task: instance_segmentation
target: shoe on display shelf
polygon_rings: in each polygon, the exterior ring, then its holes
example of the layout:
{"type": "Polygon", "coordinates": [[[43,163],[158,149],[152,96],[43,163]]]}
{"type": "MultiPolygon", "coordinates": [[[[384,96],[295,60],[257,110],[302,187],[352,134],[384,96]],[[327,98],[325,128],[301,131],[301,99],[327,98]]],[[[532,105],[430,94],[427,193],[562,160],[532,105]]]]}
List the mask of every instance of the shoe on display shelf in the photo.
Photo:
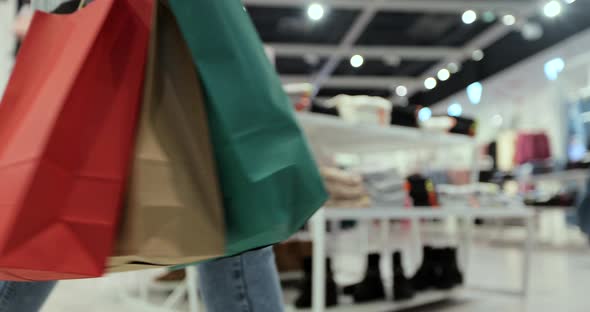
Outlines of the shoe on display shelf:
{"type": "Polygon", "coordinates": [[[383,300],[386,298],[385,289],[381,276],[380,263],[380,254],[370,254],[368,257],[368,263],[364,279],[359,283],[355,285],[352,295],[355,303],[361,303],[379,300],[383,300]]]}
{"type": "MultiPolygon", "coordinates": [[[[310,308],[312,304],[312,286],[313,276],[312,257],[306,257],[303,262],[304,276],[299,288],[299,295],[295,302],[295,307],[299,309],[310,308]]],[[[331,266],[331,259],[327,258],[326,261],[326,278],[325,283],[326,295],[325,302],[327,307],[336,306],[338,303],[338,291],[337,286],[334,280],[333,273],[331,266]]]]}
{"type": "Polygon", "coordinates": [[[411,282],[405,275],[402,263],[401,252],[397,251],[399,252],[394,252],[393,256],[393,301],[402,301],[411,299],[415,296],[415,291],[413,286],[411,282]]]}

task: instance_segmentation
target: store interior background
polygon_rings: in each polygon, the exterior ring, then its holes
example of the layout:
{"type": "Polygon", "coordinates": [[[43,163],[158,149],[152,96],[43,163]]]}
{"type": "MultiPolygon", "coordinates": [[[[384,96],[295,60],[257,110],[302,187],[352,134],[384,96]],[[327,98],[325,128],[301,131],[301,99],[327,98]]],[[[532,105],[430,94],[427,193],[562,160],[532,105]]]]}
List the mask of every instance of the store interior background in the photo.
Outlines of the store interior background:
{"type": "MultiPolygon", "coordinates": [[[[303,92],[295,92],[297,96],[312,97],[321,104],[340,94],[379,96],[397,106],[421,105],[416,114],[424,122],[431,116],[460,116],[478,121],[475,140],[482,151],[504,132],[543,132],[550,141],[552,172],[560,172],[568,162],[589,162],[590,124],[590,0],[386,0],[382,1],[354,0],[309,1],[303,0],[244,0],[245,7],[274,58],[277,70],[285,85],[303,87],[303,92]]],[[[590,279],[590,252],[587,233],[583,230],[590,222],[580,210],[589,209],[582,204],[587,182],[585,177],[546,182],[548,190],[561,190],[566,185],[577,191],[576,203],[561,209],[529,208],[535,215],[535,244],[530,264],[529,291],[526,297],[520,294],[525,229],[520,221],[486,222],[473,228],[473,245],[469,251],[469,269],[463,268],[466,280],[465,286],[446,300],[429,305],[416,306],[414,311],[562,311],[585,312],[590,310],[585,287],[590,279]]],[[[69,281],[61,283],[43,311],[189,311],[188,303],[182,299],[172,307],[161,307],[175,287],[144,289],[140,284],[151,283],[162,271],[120,274],[96,280],[69,281]],[[149,292],[149,305],[142,301],[142,291],[149,292]],[[130,297],[121,298],[122,289],[131,293],[130,297]]],[[[377,238],[367,245],[363,240],[364,230],[372,238],[381,236],[379,224],[367,223],[366,228],[358,224],[330,236],[328,251],[332,258],[337,282],[343,285],[358,281],[363,276],[367,250],[382,251],[377,238]]],[[[468,150],[443,148],[423,154],[390,153],[388,157],[368,155],[362,161],[388,163],[404,176],[425,167],[449,166],[455,169],[469,170],[472,165],[468,150]]],[[[17,8],[16,0],[0,0],[0,95],[9,78],[16,42],[13,30],[17,8]]],[[[397,249],[403,251],[406,274],[411,275],[422,259],[414,256],[413,238],[406,225],[395,223],[391,228],[388,252],[397,249]]],[[[461,221],[422,225],[422,243],[438,245],[460,245],[454,233],[461,230],[461,221]]],[[[286,301],[290,306],[297,294],[297,289],[286,287],[286,301]]],[[[377,311],[370,307],[348,305],[348,311],[377,311]]],[[[340,159],[345,163],[356,162],[359,158],[349,155],[340,159]]],[[[482,158],[479,164],[486,171],[489,159],[482,158]]],[[[522,172],[515,168],[513,172],[517,181],[522,172]]],[[[391,275],[388,262],[383,275],[391,275]]],[[[511,195],[523,195],[511,188],[511,195]]]]}

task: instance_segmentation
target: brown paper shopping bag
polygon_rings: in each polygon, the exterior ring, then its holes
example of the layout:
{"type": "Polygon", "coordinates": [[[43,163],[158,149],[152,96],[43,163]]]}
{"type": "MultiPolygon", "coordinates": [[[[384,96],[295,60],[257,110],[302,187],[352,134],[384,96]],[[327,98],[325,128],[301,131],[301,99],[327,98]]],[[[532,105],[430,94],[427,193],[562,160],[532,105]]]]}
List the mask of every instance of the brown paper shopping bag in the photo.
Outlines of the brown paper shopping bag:
{"type": "Polygon", "coordinates": [[[223,256],[225,244],[222,201],[218,183],[200,82],[189,51],[172,14],[166,6],[157,1],[146,75],[144,98],[127,202],[122,221],[116,249],[108,267],[111,272],[138,269],[154,266],[166,266],[182,264],[223,256]]]}

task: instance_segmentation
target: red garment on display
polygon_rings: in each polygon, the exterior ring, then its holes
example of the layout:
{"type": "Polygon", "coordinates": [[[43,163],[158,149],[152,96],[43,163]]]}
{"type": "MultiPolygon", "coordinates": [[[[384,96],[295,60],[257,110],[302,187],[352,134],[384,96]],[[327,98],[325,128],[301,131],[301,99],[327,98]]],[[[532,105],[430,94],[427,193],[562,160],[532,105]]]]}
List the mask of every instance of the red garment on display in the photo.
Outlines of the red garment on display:
{"type": "Polygon", "coordinates": [[[545,133],[520,133],[517,138],[516,145],[515,162],[518,164],[523,164],[529,162],[546,160],[551,158],[551,154],[550,150],[549,139],[545,133]]]}
{"type": "Polygon", "coordinates": [[[152,13],[151,2],[134,0],[97,0],[75,14],[60,16],[37,12],[18,56],[14,70],[0,107],[0,244],[0,280],[53,280],[99,276],[103,273],[107,257],[111,254],[132,152],[137,118],[140,103],[152,13]]]}

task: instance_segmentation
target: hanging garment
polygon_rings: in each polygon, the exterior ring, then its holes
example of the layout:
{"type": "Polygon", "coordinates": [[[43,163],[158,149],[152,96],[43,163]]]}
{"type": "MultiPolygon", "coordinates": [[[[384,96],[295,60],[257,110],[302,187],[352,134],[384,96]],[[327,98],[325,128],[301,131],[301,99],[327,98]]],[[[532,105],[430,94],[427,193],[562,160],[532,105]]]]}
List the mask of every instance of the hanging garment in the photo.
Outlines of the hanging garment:
{"type": "Polygon", "coordinates": [[[376,206],[405,207],[408,195],[405,189],[405,180],[399,175],[395,169],[385,169],[383,170],[377,170],[363,173],[364,183],[371,196],[371,199],[376,206]]]}
{"type": "Polygon", "coordinates": [[[504,172],[511,172],[514,168],[515,163],[516,143],[516,133],[512,131],[503,131],[498,135],[497,140],[497,148],[496,152],[497,166],[499,171],[504,172]]]}
{"type": "Polygon", "coordinates": [[[523,164],[529,162],[540,161],[549,159],[551,156],[549,141],[548,136],[544,133],[519,133],[516,140],[516,145],[515,162],[518,164],[523,164]]]}

